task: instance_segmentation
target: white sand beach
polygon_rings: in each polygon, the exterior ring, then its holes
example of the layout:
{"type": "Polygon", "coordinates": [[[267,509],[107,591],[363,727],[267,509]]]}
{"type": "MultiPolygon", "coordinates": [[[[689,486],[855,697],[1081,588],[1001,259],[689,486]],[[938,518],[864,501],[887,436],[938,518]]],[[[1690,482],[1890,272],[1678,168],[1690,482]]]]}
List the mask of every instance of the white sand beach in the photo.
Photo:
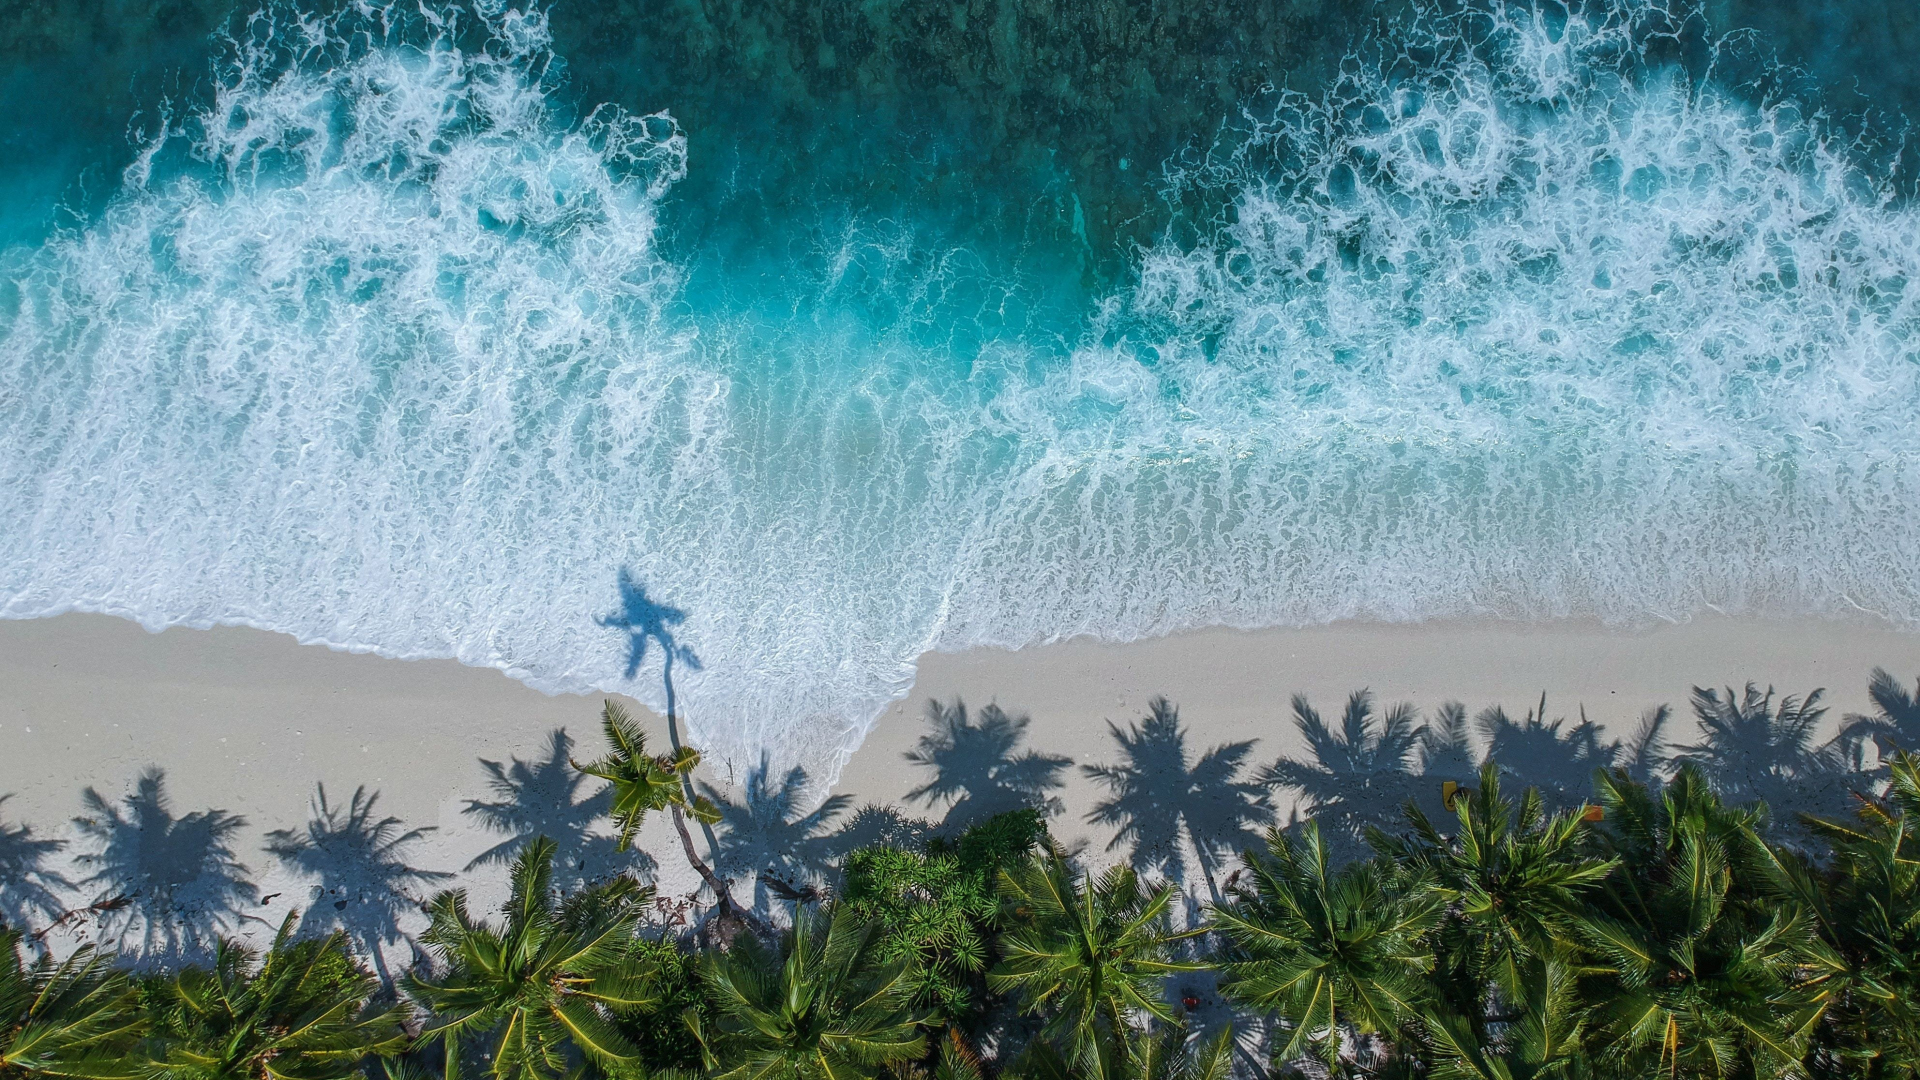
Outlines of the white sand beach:
{"type": "MultiPolygon", "coordinates": [[[[112,803],[130,793],[143,768],[160,768],[175,816],[215,807],[247,819],[232,845],[263,896],[245,925],[264,928],[315,897],[260,847],[267,830],[302,827],[318,783],[339,806],[360,786],[379,793],[378,812],[433,831],[407,850],[414,866],[457,874],[502,837],[466,812],[471,801],[499,801],[482,761],[526,764],[522,790],[565,801],[568,776],[551,736],[561,728],[576,738],[575,757],[597,753],[599,698],[545,696],[498,673],[439,660],[401,661],[299,645],[287,636],[240,628],[146,630],[115,617],[74,614],[51,619],[0,622],[0,795],[0,821],[70,842],[66,857],[87,851],[72,824],[88,786],[112,803]]],[[[1920,636],[1866,624],[1703,619],[1632,634],[1593,626],[1484,624],[1362,625],[1250,632],[1213,630],[1118,646],[1079,640],[1014,652],[987,650],[923,657],[914,691],[886,711],[833,787],[854,803],[901,804],[927,774],[902,756],[922,733],[929,697],[1030,715],[1029,747],[1090,764],[1117,757],[1108,724],[1138,720],[1156,694],[1177,703],[1193,750],[1228,741],[1259,740],[1249,760],[1261,764],[1299,748],[1287,701],[1299,692],[1334,714],[1349,690],[1370,687],[1382,703],[1410,701],[1427,715],[1447,700],[1524,712],[1547,693],[1547,717],[1587,715],[1616,736],[1628,732],[1648,706],[1671,702],[1682,715],[1671,737],[1684,743],[1693,727],[1684,707],[1689,687],[1758,681],[1795,695],[1826,687],[1830,724],[1867,707],[1866,680],[1876,665],[1907,679],[1920,672],[1920,636]]],[[[1056,833],[1103,848],[1105,839],[1082,820],[1101,792],[1076,769],[1065,772],[1056,833]]],[[[640,843],[658,857],[662,892],[685,894],[695,883],[663,823],[654,823],[640,843]]],[[[723,795],[737,797],[750,762],[712,761],[702,774],[723,795]]],[[[477,876],[482,900],[503,873],[484,868],[477,876]]],[[[903,811],[937,819],[942,809],[915,803],[903,811]]],[[[815,786],[802,797],[810,805],[827,795],[815,786]]],[[[664,749],[662,723],[645,714],[664,749]]]]}

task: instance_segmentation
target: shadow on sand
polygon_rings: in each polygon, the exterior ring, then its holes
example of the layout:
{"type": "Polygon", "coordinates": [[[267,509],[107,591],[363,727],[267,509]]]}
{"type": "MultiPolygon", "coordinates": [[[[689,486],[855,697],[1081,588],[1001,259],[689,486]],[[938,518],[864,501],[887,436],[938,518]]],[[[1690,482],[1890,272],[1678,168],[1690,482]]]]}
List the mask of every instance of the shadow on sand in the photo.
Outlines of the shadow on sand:
{"type": "MultiPolygon", "coordinates": [[[[59,917],[64,909],[63,897],[74,888],[73,883],[45,865],[48,860],[66,847],[64,840],[35,838],[33,829],[28,825],[9,826],[0,819],[0,921],[17,928],[47,922],[59,917]]],[[[13,796],[0,794],[0,806],[13,796]]]]}
{"type": "Polygon", "coordinates": [[[473,858],[465,869],[507,865],[533,840],[544,835],[555,842],[554,879],[557,887],[574,889],[625,868],[636,858],[647,873],[654,869],[653,861],[641,851],[619,856],[611,839],[593,832],[597,822],[608,815],[612,799],[607,788],[572,767],[574,742],[563,727],[550,732],[545,755],[532,761],[513,757],[506,763],[480,759],[493,800],[468,800],[462,812],[506,838],[473,858]]]}
{"type": "Polygon", "coordinates": [[[405,829],[399,818],[374,816],[378,795],[358,787],[345,808],[332,803],[320,784],[311,805],[310,819],[303,830],[279,829],[267,834],[266,849],[288,869],[314,881],[296,929],[300,935],[319,935],[343,930],[358,951],[370,961],[384,985],[392,986],[394,977],[383,956],[387,946],[411,942],[401,928],[401,919],[416,914],[424,897],[416,892],[452,878],[452,874],[413,868],[403,859],[404,850],[434,829],[405,829]]]}
{"type": "Polygon", "coordinates": [[[119,941],[123,957],[139,966],[174,965],[203,961],[210,957],[219,934],[235,932],[245,917],[243,906],[256,902],[257,894],[231,844],[246,820],[217,808],[173,816],[160,768],[149,768],[138,777],[134,792],[114,804],[90,787],[81,796],[86,813],[73,819],[77,830],[94,848],[77,856],[78,865],[92,871],[79,885],[94,892],[101,941],[119,941]]]}

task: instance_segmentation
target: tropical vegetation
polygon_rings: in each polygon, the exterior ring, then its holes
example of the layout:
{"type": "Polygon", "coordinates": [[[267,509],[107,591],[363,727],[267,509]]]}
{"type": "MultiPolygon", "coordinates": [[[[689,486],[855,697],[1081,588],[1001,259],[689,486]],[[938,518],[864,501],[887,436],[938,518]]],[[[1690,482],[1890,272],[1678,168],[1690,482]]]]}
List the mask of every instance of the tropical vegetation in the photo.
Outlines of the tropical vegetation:
{"type": "Polygon", "coordinates": [[[757,774],[746,806],[693,792],[694,749],[649,755],[641,726],[610,703],[601,716],[605,753],[562,777],[566,741],[541,768],[494,765],[503,800],[483,805],[487,822],[605,820],[616,857],[590,854],[590,840],[522,830],[500,844],[506,899],[488,914],[457,887],[427,898],[417,939],[393,929],[419,889],[448,875],[409,869],[401,853],[417,836],[358,791],[344,809],[319,794],[309,828],[269,833],[269,852],[321,883],[260,951],[243,944],[216,906],[170,922],[168,896],[252,896],[233,846],[237,820],[216,810],[173,817],[157,772],[120,806],[90,791],[83,856],[101,899],[65,912],[45,856],[63,844],[3,823],[0,949],[0,1079],[324,1080],[476,1077],[491,1080],[1223,1080],[1230,1076],[1765,1080],[1920,1077],[1920,774],[1913,694],[1881,671],[1869,687],[1879,715],[1849,718],[1823,743],[1819,696],[1697,690],[1700,742],[1662,750],[1668,713],[1656,709],[1631,744],[1601,742],[1597,726],[1483,711],[1478,756],[1464,707],[1447,705],[1432,722],[1356,693],[1335,725],[1299,698],[1293,717],[1313,757],[1248,769],[1250,742],[1190,753],[1176,709],[1157,699],[1144,722],[1112,731],[1123,761],[1084,770],[1109,793],[1087,816],[1116,829],[1120,860],[1071,852],[1050,831],[1064,760],[1021,750],[1025,718],[938,704],[911,759],[941,773],[915,793],[946,812],[939,824],[868,806],[835,835],[799,777],[757,774]],[[693,907],[655,893],[638,846],[662,820],[704,885],[693,907]],[[521,813],[506,796],[546,775],[552,808],[521,813]],[[128,950],[60,944],[90,918],[128,950]],[[687,821],[753,834],[698,851],[687,821]],[[163,843],[201,876],[165,875],[151,845],[163,843]],[[1271,810],[1289,790],[1305,813],[1274,821],[1271,810]],[[742,909],[731,892],[751,874],[756,904],[742,909]]]}

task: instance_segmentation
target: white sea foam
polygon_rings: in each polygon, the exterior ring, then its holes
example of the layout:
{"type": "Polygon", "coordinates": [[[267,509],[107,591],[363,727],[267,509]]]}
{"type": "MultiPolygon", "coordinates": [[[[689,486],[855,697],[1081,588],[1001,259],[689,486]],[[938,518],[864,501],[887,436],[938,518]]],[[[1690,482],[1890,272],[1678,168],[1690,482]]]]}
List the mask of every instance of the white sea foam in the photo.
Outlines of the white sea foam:
{"type": "Polygon", "coordinates": [[[1866,610],[1907,626],[1920,620],[1920,401],[1914,344],[1920,221],[1788,103],[1756,108],[1639,63],[1634,13],[1477,21],[1431,20],[1408,34],[1407,56],[1359,63],[1325,101],[1285,100],[1213,160],[1170,181],[1230,191],[1234,214],[1200,242],[1144,252],[1138,285],[1106,301],[1081,347],[1055,360],[1002,344],[961,362],[831,314],[849,273],[912,299],[938,287],[944,264],[857,229],[792,325],[693,310],[655,240],[695,131],[607,109],[571,125],[549,103],[547,32],[539,17],[486,8],[477,36],[440,11],[404,45],[376,12],[301,22],[263,15],[223,68],[214,104],[154,139],[101,219],[22,257],[0,293],[0,616],[107,610],[149,625],[247,623],[345,647],[495,666],[546,690],[622,689],[659,702],[660,649],[627,680],[628,640],[606,626],[622,567],[686,619],[672,629],[700,662],[674,668],[698,740],[738,765],[766,752],[831,774],[928,648],[1025,644],[1083,633],[1124,640],[1186,627],[1484,615],[1645,622],[1715,609],[1775,616],[1866,610]]]}

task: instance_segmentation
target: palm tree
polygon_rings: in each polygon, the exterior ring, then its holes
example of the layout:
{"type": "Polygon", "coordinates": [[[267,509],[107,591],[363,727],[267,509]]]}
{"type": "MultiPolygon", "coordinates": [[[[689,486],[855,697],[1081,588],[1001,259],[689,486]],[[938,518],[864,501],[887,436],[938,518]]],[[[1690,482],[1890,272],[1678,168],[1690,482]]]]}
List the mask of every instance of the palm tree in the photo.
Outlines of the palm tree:
{"type": "Polygon", "coordinates": [[[811,811],[801,812],[807,796],[808,777],[798,765],[788,770],[777,787],[770,780],[770,760],[763,754],[760,764],[748,771],[742,802],[734,803],[709,785],[701,784],[705,797],[716,806],[722,828],[717,870],[727,875],[755,873],[755,908],[763,908],[768,902],[770,884],[803,892],[832,858],[832,844],[826,828],[851,802],[853,796],[842,794],[829,797],[811,811]]]}
{"type": "Polygon", "coordinates": [[[1349,697],[1336,734],[1302,694],[1291,701],[1296,725],[1308,744],[1314,760],[1282,758],[1260,772],[1255,781],[1267,786],[1295,789],[1305,798],[1306,810],[1330,836],[1333,848],[1342,858],[1359,853],[1366,828],[1390,822],[1417,789],[1411,769],[1415,750],[1421,745],[1426,732],[1411,705],[1401,704],[1389,709],[1376,725],[1370,691],[1360,690],[1349,697]]]}
{"type": "Polygon", "coordinates": [[[910,761],[934,771],[933,779],[907,793],[907,799],[923,799],[929,807],[943,802],[950,805],[943,825],[953,828],[1015,809],[1034,808],[1049,816],[1058,813],[1062,804],[1052,792],[1062,784],[1060,774],[1072,764],[1069,759],[1029,751],[1017,752],[1030,724],[1030,717],[1009,715],[996,704],[990,704],[971,720],[964,702],[957,699],[945,707],[937,700],[928,701],[927,721],[931,728],[905,756],[910,761]]]}
{"type": "Polygon", "coordinates": [[[1420,1017],[1428,1045],[1451,1073],[1465,1077],[1535,1077],[1573,1068],[1581,1056],[1586,1009],[1578,984],[1582,896],[1611,871],[1613,863],[1587,855],[1589,816],[1582,808],[1547,816],[1539,790],[1529,787],[1517,803],[1501,794],[1500,767],[1489,760],[1481,769],[1477,788],[1463,790],[1452,800],[1456,829],[1446,835],[1416,806],[1407,811],[1414,832],[1408,840],[1382,840],[1382,847],[1445,902],[1445,912],[1430,939],[1437,955],[1430,982],[1435,994],[1420,1017]]]}
{"type": "Polygon", "coordinates": [[[1788,1076],[1797,1074],[1820,1003],[1806,982],[1811,972],[1828,966],[1814,935],[1814,922],[1805,908],[1769,888],[1771,856],[1758,834],[1758,813],[1724,806],[1695,767],[1688,765],[1656,796],[1617,773],[1597,778],[1606,821],[1596,832],[1602,848],[1619,866],[1592,893],[1592,913],[1578,925],[1601,964],[1594,970],[1601,1007],[1594,1032],[1605,1062],[1638,1075],[1717,1077],[1728,1075],[1788,1076]]]}
{"type": "Polygon", "coordinates": [[[1615,863],[1586,854],[1590,821],[1583,807],[1547,816],[1539,789],[1527,788],[1518,803],[1502,795],[1500,766],[1490,761],[1481,768],[1478,789],[1463,790],[1453,801],[1456,828],[1446,835],[1417,807],[1407,810],[1414,835],[1406,841],[1386,840],[1383,846],[1430,886],[1448,906],[1440,937],[1446,952],[1463,966],[1463,981],[1477,988],[1489,984],[1516,1001],[1523,997],[1528,975],[1544,964],[1560,960],[1581,941],[1576,930],[1582,911],[1581,897],[1611,871],[1615,863]]]}
{"type": "Polygon", "coordinates": [[[844,908],[829,914],[811,909],[799,909],[777,952],[750,935],[739,936],[731,950],[710,952],[704,960],[705,979],[716,999],[716,1017],[709,1025],[690,1012],[710,1074],[717,1080],[851,1080],[876,1077],[887,1066],[916,1059],[926,1050],[921,1024],[926,1017],[911,1006],[911,989],[903,965],[879,962],[876,929],[844,908]]]}
{"type": "Polygon", "coordinates": [[[116,1080],[140,1076],[144,1070],[129,1052],[144,1022],[126,973],[114,969],[112,955],[84,945],[58,964],[45,954],[29,966],[22,957],[20,931],[0,925],[0,948],[6,955],[0,966],[0,1080],[37,1076],[72,1078],[76,1080],[116,1080]]]}
{"type": "Polygon", "coordinates": [[[164,772],[150,768],[140,775],[134,792],[115,807],[90,787],[82,795],[87,814],[75,819],[77,831],[95,841],[99,849],[78,856],[79,864],[96,869],[81,884],[96,887],[103,936],[124,940],[139,927],[139,960],[149,963],[186,959],[209,948],[221,930],[233,927],[240,905],[253,903],[257,895],[232,847],[232,838],[247,824],[244,818],[215,809],[173,817],[164,786],[164,772]]]}
{"type": "MultiPolygon", "coordinates": [[[[36,920],[51,920],[59,917],[64,909],[59,894],[72,888],[72,883],[44,865],[47,859],[65,847],[65,842],[57,839],[36,839],[30,826],[9,827],[0,821],[0,922],[23,925],[36,920]]],[[[12,795],[0,795],[1,805],[12,795]]]]}
{"type": "Polygon", "coordinates": [[[235,941],[220,941],[211,968],[188,967],[172,977],[152,977],[143,988],[149,1014],[154,1017],[152,1058],[147,1074],[159,1080],[314,1080],[352,1077],[363,1058],[398,1051],[406,1042],[403,1006],[376,1009],[368,1004],[380,983],[354,963],[342,933],[296,942],[291,940],[295,917],[287,917],[263,959],[235,941]]]}
{"type": "Polygon", "coordinates": [[[1225,997],[1262,1012],[1278,1014],[1292,1032],[1275,1054],[1276,1062],[1316,1055],[1332,1070],[1341,1071],[1361,1040],[1342,1035],[1349,1028],[1359,1037],[1395,1038],[1426,1004],[1424,977],[1434,961],[1426,936],[1439,915],[1440,897],[1431,889],[1406,887],[1392,877],[1391,865],[1378,860],[1350,864],[1337,872],[1331,869],[1331,856],[1317,822],[1308,821],[1296,836],[1270,829],[1265,853],[1248,852],[1248,871],[1231,900],[1214,911],[1212,925],[1229,943],[1219,985],[1225,997]]]}
{"type": "Polygon", "coordinates": [[[1023,1056],[1019,1076],[1036,1080],[1228,1080],[1233,1074],[1233,1029],[1228,1025],[1210,1037],[1196,1041],[1192,1039],[1186,1022],[1180,1020],[1156,1025],[1156,1030],[1137,1032],[1104,1042],[1090,1056],[1077,1063],[1068,1059],[1050,1044],[1038,1043],[1023,1056]]]}
{"type": "Polygon", "coordinates": [[[1870,739],[1875,743],[1881,759],[1879,773],[1884,774],[1896,751],[1920,752],[1920,693],[1910,693],[1884,668],[1875,668],[1871,675],[1868,691],[1876,710],[1874,715],[1848,714],[1842,728],[1841,739],[1857,744],[1870,739]]]}
{"type": "Polygon", "coordinates": [[[1577,1080],[1594,1075],[1585,1039],[1588,1009],[1579,990],[1577,967],[1551,960],[1531,970],[1515,995],[1506,998],[1506,1011],[1498,1025],[1477,1025],[1459,1012],[1430,1009],[1421,1017],[1421,1035],[1432,1065],[1428,1074],[1438,1080],[1577,1080]]]}
{"type": "Polygon", "coordinates": [[[1096,878],[1075,874],[1057,845],[999,873],[999,886],[1011,925],[999,940],[1003,959],[987,975],[993,992],[1014,995],[1024,1012],[1046,1018],[1040,1036],[1075,1069],[1098,1069],[1100,1046],[1133,1037],[1144,1022],[1175,1019],[1159,985],[1167,974],[1198,969],[1200,965],[1172,959],[1173,943],[1194,935],[1172,933],[1167,915],[1173,891],[1166,886],[1145,890],[1130,867],[1113,867],[1096,878]]]}
{"type": "Polygon", "coordinates": [[[634,949],[640,912],[652,893],[625,875],[556,900],[553,889],[554,842],[542,836],[530,843],[514,861],[504,926],[474,920],[468,913],[464,889],[443,892],[430,904],[431,924],[422,940],[447,968],[440,978],[408,978],[408,992],[434,1014],[419,1038],[444,1044],[449,1078],[453,1076],[466,1041],[488,1039],[491,1075],[499,1080],[541,1080],[566,1074],[578,1055],[606,1068],[633,1067],[638,1053],[610,1022],[611,1011],[645,1007],[658,995],[634,949]]]}
{"type": "Polygon", "coordinates": [[[1797,822],[1799,812],[1844,817],[1854,803],[1848,789],[1855,783],[1842,739],[1818,745],[1815,740],[1825,709],[1820,704],[1823,692],[1816,690],[1804,699],[1787,696],[1775,703],[1771,686],[1763,693],[1749,682],[1742,695],[1695,687],[1691,704],[1705,731],[1702,742],[1680,748],[1679,762],[1695,765],[1727,802],[1738,805],[1764,804],[1773,814],[1757,824],[1765,835],[1805,846],[1809,835],[1797,822]]]}
{"type": "Polygon", "coordinates": [[[315,880],[309,905],[299,922],[298,933],[308,936],[338,929],[347,933],[370,960],[383,986],[393,985],[383,954],[387,944],[405,940],[399,921],[418,912],[420,903],[411,890],[452,877],[448,873],[415,869],[406,862],[403,851],[433,829],[404,830],[398,817],[373,817],[378,796],[358,787],[345,809],[330,804],[323,785],[318,785],[307,827],[301,834],[285,828],[268,833],[266,849],[289,869],[315,880]]]}
{"type": "Polygon", "coordinates": [[[581,773],[608,781],[611,798],[611,813],[618,832],[616,851],[628,851],[647,814],[665,810],[670,813],[688,861],[712,891],[723,916],[740,919],[744,915],[733,900],[727,885],[697,853],[685,820],[686,811],[704,825],[719,821],[722,815],[709,798],[690,795],[691,788],[687,779],[700,762],[699,751],[683,746],[674,755],[647,755],[645,733],[622,707],[608,699],[603,706],[602,722],[609,749],[605,757],[584,766],[575,761],[572,766],[581,773]]]}
{"type": "Polygon", "coordinates": [[[1884,800],[1866,800],[1853,822],[1810,820],[1809,825],[1832,847],[1832,869],[1822,870],[1798,860],[1781,860],[1779,877],[1787,890],[1817,915],[1822,940],[1830,947],[1835,961],[1820,991],[1827,1010],[1810,1059],[1826,1065],[1826,1075],[1920,1076],[1920,759],[1900,750],[1889,761],[1889,788],[1884,800]]]}
{"type": "Polygon", "coordinates": [[[1187,863],[1183,841],[1191,843],[1211,895],[1219,900],[1215,874],[1222,861],[1250,845],[1255,836],[1250,823],[1271,813],[1261,785],[1236,778],[1253,742],[1239,742],[1213,747],[1190,766],[1177,710],[1166,699],[1155,697],[1143,725],[1130,725],[1125,733],[1109,722],[1110,731],[1128,759],[1123,766],[1082,766],[1084,774],[1103,783],[1114,795],[1095,806],[1086,819],[1095,824],[1119,826],[1106,850],[1132,844],[1131,861],[1137,871],[1168,873],[1176,884],[1183,883],[1187,863]]]}
{"type": "MultiPolygon", "coordinates": [[[[564,728],[551,731],[544,759],[525,761],[513,757],[508,764],[481,759],[494,801],[468,800],[463,812],[479,820],[488,829],[506,835],[506,839],[477,855],[466,868],[508,864],[536,837],[546,837],[555,845],[555,866],[563,887],[581,888],[604,873],[601,863],[612,845],[593,833],[595,823],[609,812],[610,792],[604,786],[586,790],[587,776],[572,767],[570,753],[574,742],[564,728]]],[[[651,869],[651,863],[642,852],[643,869],[651,869]]]]}

